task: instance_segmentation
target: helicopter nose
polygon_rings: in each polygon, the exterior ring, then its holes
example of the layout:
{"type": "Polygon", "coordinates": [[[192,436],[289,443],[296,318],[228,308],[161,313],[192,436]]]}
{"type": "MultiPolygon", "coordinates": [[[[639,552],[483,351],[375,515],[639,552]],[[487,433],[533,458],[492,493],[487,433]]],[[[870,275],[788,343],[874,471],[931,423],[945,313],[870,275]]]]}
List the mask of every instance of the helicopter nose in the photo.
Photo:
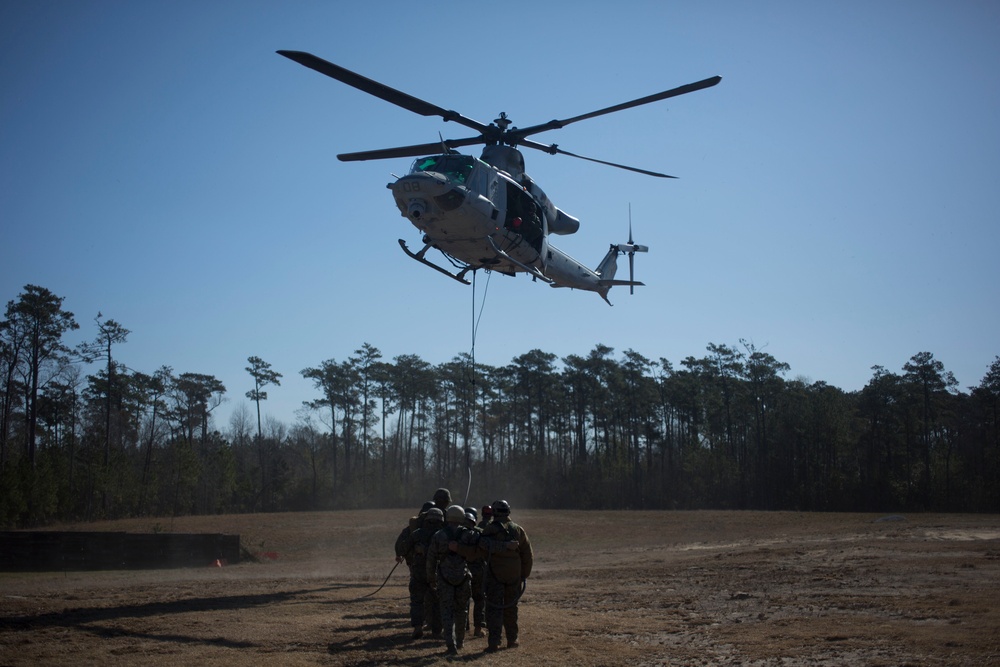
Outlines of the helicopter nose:
{"type": "Polygon", "coordinates": [[[426,202],[420,199],[414,199],[409,202],[407,209],[407,216],[414,221],[419,220],[426,212],[426,202]]]}

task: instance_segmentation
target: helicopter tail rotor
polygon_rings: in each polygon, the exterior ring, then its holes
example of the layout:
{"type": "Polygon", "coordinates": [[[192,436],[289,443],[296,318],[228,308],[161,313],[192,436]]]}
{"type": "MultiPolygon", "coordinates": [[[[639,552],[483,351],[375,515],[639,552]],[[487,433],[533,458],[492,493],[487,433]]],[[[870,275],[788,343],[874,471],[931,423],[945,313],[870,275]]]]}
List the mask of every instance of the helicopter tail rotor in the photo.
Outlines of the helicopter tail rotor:
{"type": "Polygon", "coordinates": [[[626,283],[623,282],[618,284],[627,284],[630,288],[630,294],[634,294],[634,286],[641,286],[645,284],[635,281],[634,276],[634,257],[636,252],[648,252],[648,246],[635,244],[631,241],[631,237],[629,242],[625,244],[618,244],[612,247],[619,253],[627,255],[629,260],[629,281],[626,283]]]}
{"type": "Polygon", "coordinates": [[[635,244],[633,238],[631,216],[631,207],[629,204],[629,238],[627,244],[618,244],[616,248],[618,252],[628,255],[629,263],[629,280],[630,294],[634,294],[634,286],[639,283],[634,283],[634,257],[636,252],[648,252],[648,246],[635,244]]]}

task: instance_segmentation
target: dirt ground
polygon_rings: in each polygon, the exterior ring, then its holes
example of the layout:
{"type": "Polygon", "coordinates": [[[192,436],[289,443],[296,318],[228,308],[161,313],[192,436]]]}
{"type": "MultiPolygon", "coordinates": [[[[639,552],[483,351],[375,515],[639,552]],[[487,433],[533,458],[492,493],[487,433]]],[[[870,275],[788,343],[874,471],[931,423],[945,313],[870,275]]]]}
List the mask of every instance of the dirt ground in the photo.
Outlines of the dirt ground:
{"type": "Polygon", "coordinates": [[[487,655],[483,638],[469,638],[460,656],[448,660],[440,639],[410,640],[406,565],[398,566],[383,589],[370,596],[394,567],[392,543],[411,512],[383,510],[126,521],[78,526],[82,530],[112,530],[240,533],[243,545],[261,559],[230,566],[148,571],[0,573],[0,666],[41,665],[428,665],[465,662],[481,667],[496,665],[1000,665],[1000,517],[993,515],[882,515],[737,512],[618,512],[520,511],[511,516],[527,530],[534,548],[535,567],[520,605],[521,646],[487,655]]]}

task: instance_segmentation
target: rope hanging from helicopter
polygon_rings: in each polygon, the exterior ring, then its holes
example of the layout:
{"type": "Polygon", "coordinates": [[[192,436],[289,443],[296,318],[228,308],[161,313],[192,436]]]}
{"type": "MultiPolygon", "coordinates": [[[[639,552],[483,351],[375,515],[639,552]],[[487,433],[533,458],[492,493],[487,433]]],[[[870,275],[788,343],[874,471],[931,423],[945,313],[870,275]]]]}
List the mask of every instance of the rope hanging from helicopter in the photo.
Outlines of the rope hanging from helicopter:
{"type": "MultiPolygon", "coordinates": [[[[476,313],[476,279],[479,269],[474,269],[472,273],[472,310],[471,347],[470,356],[471,366],[470,381],[473,393],[473,403],[476,403],[477,384],[476,379],[476,363],[475,359],[476,341],[479,326],[485,306],[486,296],[493,271],[486,269],[487,279],[484,289],[478,315],[476,313]]],[[[485,397],[484,395],[482,409],[483,427],[483,443],[485,452],[485,397]]],[[[471,447],[468,451],[467,464],[469,471],[470,489],[471,487],[471,447]]]]}
{"type": "Polygon", "coordinates": [[[482,302],[480,305],[479,316],[476,315],[476,277],[478,273],[478,269],[474,269],[472,276],[472,339],[471,356],[473,368],[473,383],[475,377],[474,373],[475,367],[475,351],[477,334],[480,322],[485,306],[485,298],[488,291],[492,271],[486,268],[487,276],[487,282],[484,288],[482,302]]]}
{"type": "Polygon", "coordinates": [[[485,306],[485,298],[488,291],[492,271],[487,269],[487,282],[483,292],[483,296],[478,315],[476,313],[476,280],[479,269],[474,269],[472,273],[472,314],[471,347],[470,355],[471,363],[471,370],[470,381],[473,387],[474,393],[476,388],[476,366],[475,357],[477,333],[485,306]]]}

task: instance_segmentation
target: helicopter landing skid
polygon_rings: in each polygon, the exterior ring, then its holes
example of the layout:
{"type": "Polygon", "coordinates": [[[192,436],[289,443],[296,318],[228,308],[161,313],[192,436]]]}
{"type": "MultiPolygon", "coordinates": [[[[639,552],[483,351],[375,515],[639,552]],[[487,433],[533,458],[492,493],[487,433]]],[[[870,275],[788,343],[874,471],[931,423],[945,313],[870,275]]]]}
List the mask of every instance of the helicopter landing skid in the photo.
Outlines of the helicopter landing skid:
{"type": "Polygon", "coordinates": [[[424,254],[432,247],[431,244],[427,244],[419,251],[416,254],[409,250],[403,239],[398,239],[399,244],[404,252],[413,259],[453,279],[466,285],[472,284],[464,279],[464,275],[469,271],[471,267],[466,267],[457,274],[453,274],[447,270],[425,259],[424,254]]]}
{"type": "Polygon", "coordinates": [[[528,273],[534,278],[551,285],[553,281],[545,276],[535,268],[525,264],[515,259],[498,247],[494,241],[492,236],[486,236],[488,242],[496,254],[506,260],[519,267],[528,273]]]}

